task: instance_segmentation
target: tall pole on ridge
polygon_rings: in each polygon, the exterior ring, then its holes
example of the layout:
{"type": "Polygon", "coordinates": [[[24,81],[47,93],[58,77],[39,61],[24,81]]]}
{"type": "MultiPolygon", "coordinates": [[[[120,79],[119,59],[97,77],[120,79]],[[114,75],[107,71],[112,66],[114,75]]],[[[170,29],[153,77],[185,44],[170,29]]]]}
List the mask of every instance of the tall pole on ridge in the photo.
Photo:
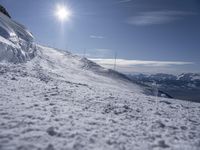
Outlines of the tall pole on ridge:
{"type": "Polygon", "coordinates": [[[115,51],[115,55],[114,59],[115,57],[114,66],[114,70],[116,70],[116,66],[117,60],[116,61],[117,57],[117,51],[115,51]]]}

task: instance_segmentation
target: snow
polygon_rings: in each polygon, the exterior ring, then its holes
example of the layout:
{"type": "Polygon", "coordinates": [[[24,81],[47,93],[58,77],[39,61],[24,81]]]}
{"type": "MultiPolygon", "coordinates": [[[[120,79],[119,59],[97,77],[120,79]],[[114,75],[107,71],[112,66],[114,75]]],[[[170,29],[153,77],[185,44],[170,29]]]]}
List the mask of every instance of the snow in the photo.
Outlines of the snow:
{"type": "Polygon", "coordinates": [[[22,25],[12,20],[8,17],[2,13],[0,11],[0,61],[4,61],[16,63],[25,62],[31,59],[35,56],[35,50],[36,52],[35,45],[33,42],[33,37],[31,33],[22,25]]]}
{"type": "MultiPolygon", "coordinates": [[[[200,104],[172,99],[161,98],[145,95],[145,87],[140,86],[129,81],[126,77],[121,74],[104,68],[84,58],[74,55],[70,53],[39,45],[35,45],[36,55],[30,59],[24,59],[23,63],[13,63],[13,61],[5,62],[12,54],[14,49],[27,53],[26,49],[15,47],[21,45],[1,35],[0,38],[0,54],[1,58],[0,65],[0,150],[7,150],[23,149],[32,150],[52,150],[56,149],[61,150],[69,149],[78,150],[88,150],[92,149],[101,150],[124,150],[159,149],[198,150],[200,146],[200,104]],[[6,52],[8,46],[11,50],[11,53],[7,53],[3,56],[1,51],[6,52]]],[[[26,39],[25,43],[29,44],[33,42],[26,39]]],[[[16,59],[20,60],[21,55],[17,55],[16,59]]],[[[19,30],[26,33],[26,30],[19,30]]]]}
{"type": "Polygon", "coordinates": [[[177,80],[182,80],[180,79],[185,80],[192,80],[190,81],[200,80],[200,74],[198,73],[184,73],[182,74],[178,76],[177,75],[177,80]]]}
{"type": "Polygon", "coordinates": [[[50,48],[38,46],[38,55],[29,62],[21,64],[15,64],[1,63],[0,70],[0,110],[0,149],[51,149],[114,149],[126,149],[131,150],[134,146],[134,149],[159,149],[163,148],[176,149],[198,149],[200,142],[200,104],[181,101],[162,98],[157,98],[150,96],[144,95],[142,88],[123,79],[108,77],[106,75],[98,74],[98,68],[94,71],[89,68],[84,68],[84,62],[77,56],[50,48]]]}
{"type": "Polygon", "coordinates": [[[20,47],[16,47],[18,46],[14,44],[10,41],[1,36],[0,37],[0,41],[1,45],[4,44],[9,45],[7,46],[12,46],[14,48],[18,48],[20,47]]]}
{"type": "Polygon", "coordinates": [[[200,80],[200,74],[197,75],[192,77],[192,80],[200,80]]]}

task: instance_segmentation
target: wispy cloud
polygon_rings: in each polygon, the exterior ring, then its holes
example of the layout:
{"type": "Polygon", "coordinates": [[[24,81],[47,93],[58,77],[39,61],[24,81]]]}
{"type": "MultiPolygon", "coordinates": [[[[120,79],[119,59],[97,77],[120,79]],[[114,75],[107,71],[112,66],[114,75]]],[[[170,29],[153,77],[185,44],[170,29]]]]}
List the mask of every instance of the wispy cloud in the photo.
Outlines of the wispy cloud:
{"type": "Polygon", "coordinates": [[[135,25],[141,26],[157,24],[163,24],[172,22],[178,20],[182,19],[186,16],[190,15],[194,15],[196,13],[190,12],[180,11],[168,10],[166,11],[156,11],[142,12],[135,16],[130,17],[127,22],[130,24],[135,25]]]}
{"type": "Polygon", "coordinates": [[[104,36],[94,35],[90,35],[90,38],[95,39],[104,39],[105,37],[104,36]]]}
{"type": "MultiPolygon", "coordinates": [[[[131,60],[121,59],[117,59],[117,64],[121,66],[132,66],[136,65],[151,66],[155,66],[153,67],[157,66],[162,67],[174,65],[189,65],[194,64],[193,62],[189,62],[177,61],[151,61],[135,60],[131,60]]],[[[102,65],[113,65],[114,59],[90,59],[102,65]]]]}
{"type": "MultiPolygon", "coordinates": [[[[135,72],[144,73],[175,73],[173,74],[185,72],[190,70],[196,64],[192,62],[176,61],[151,61],[135,60],[117,59],[117,70],[124,73],[131,73],[135,72]]],[[[113,59],[89,59],[107,68],[112,69],[114,68],[114,64],[115,60],[113,59]]]]}
{"type": "Polygon", "coordinates": [[[117,1],[117,3],[125,3],[133,1],[134,0],[121,0],[117,1]]]}

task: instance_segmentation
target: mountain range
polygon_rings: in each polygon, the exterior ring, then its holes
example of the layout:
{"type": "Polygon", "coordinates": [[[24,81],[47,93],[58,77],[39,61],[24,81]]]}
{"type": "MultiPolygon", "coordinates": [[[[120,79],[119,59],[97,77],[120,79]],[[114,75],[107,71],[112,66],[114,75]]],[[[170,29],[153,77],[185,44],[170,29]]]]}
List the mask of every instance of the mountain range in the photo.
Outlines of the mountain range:
{"type": "Polygon", "coordinates": [[[191,101],[200,102],[200,73],[183,73],[179,75],[176,75],[159,73],[157,74],[153,74],[149,75],[145,74],[128,74],[127,76],[132,80],[138,83],[150,86],[151,88],[153,83],[154,84],[156,83],[158,89],[168,94],[172,97],[178,99],[186,100],[191,101]]]}

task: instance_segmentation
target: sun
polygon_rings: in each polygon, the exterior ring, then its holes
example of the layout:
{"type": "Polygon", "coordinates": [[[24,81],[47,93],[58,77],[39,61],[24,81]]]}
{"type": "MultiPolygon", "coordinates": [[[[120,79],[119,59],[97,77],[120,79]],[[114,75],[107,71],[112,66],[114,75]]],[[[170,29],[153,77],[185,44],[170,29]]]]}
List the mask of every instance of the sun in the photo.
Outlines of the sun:
{"type": "Polygon", "coordinates": [[[60,20],[61,22],[68,21],[69,20],[71,16],[71,12],[66,6],[62,5],[57,5],[55,12],[55,14],[59,21],[60,20]]]}

